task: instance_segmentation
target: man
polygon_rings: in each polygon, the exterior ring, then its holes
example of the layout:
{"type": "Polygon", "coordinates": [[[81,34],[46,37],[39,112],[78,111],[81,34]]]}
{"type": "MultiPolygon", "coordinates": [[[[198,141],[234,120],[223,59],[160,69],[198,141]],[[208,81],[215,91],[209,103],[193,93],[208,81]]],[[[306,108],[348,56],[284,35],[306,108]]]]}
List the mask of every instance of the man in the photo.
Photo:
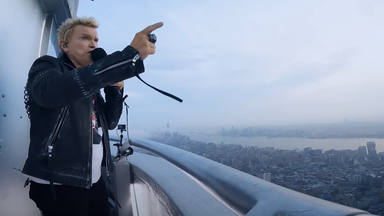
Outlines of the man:
{"type": "Polygon", "coordinates": [[[37,59],[33,64],[29,72],[26,90],[29,99],[26,104],[31,123],[29,153],[22,172],[32,179],[30,187],[30,197],[41,211],[43,215],[108,215],[111,211],[109,203],[115,199],[111,188],[113,167],[109,146],[108,130],[116,127],[122,111],[123,80],[144,72],[143,60],[148,56],[155,53],[155,45],[149,41],[148,35],[154,30],[161,27],[163,23],[157,23],[148,27],[136,34],[131,44],[122,50],[98,59],[91,59],[91,52],[98,47],[97,22],[92,18],[76,18],[66,20],[60,27],[58,33],[59,46],[62,52],[59,58],[44,56],[37,59]],[[105,96],[105,102],[100,93],[100,88],[104,88],[105,96]],[[56,139],[51,143],[56,132],[56,139]],[[62,127],[58,130],[60,122],[62,127]]]}

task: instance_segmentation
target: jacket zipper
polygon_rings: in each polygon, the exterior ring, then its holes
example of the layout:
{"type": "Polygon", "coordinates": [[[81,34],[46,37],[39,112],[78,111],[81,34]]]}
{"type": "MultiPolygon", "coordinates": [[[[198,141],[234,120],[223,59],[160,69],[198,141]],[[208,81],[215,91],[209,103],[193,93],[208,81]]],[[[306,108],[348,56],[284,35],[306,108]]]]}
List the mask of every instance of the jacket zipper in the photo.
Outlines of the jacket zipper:
{"type": "Polygon", "coordinates": [[[46,148],[48,153],[48,157],[51,159],[53,156],[53,149],[54,145],[63,125],[65,120],[66,120],[68,113],[67,114],[69,107],[65,106],[67,107],[62,108],[59,115],[56,123],[53,130],[50,135],[47,141],[47,145],[46,148]]]}
{"type": "MultiPolygon", "coordinates": [[[[105,132],[108,132],[108,130],[106,130],[102,127],[103,134],[103,138],[102,140],[105,151],[105,156],[106,156],[105,160],[106,164],[106,174],[108,178],[110,178],[109,165],[109,158],[110,160],[109,156],[110,154],[109,150],[107,153],[107,148],[109,148],[109,146],[107,146],[107,142],[104,141],[106,136],[105,137],[105,132]]],[[[104,127],[105,125],[105,119],[103,115],[102,119],[103,117],[104,127]]]]}
{"type": "MultiPolygon", "coordinates": [[[[110,178],[109,165],[110,153],[111,152],[106,149],[108,148],[109,150],[109,146],[107,146],[107,142],[105,142],[106,135],[108,134],[108,127],[106,123],[106,121],[104,113],[99,113],[98,118],[99,116],[100,124],[100,125],[102,129],[103,136],[102,136],[103,154],[105,153],[105,157],[106,173],[107,177],[110,178]],[[106,127],[107,129],[105,129],[106,127]]],[[[96,96],[96,98],[96,104],[98,101],[96,96]]],[[[96,95],[99,96],[100,96],[100,93],[96,95]]]]}
{"type": "MultiPolygon", "coordinates": [[[[91,137],[90,141],[89,150],[89,155],[87,163],[87,167],[89,171],[89,175],[87,179],[88,183],[88,185],[89,189],[92,185],[92,169],[91,164],[92,166],[93,148],[93,138],[92,121],[92,108],[91,106],[90,119],[90,133],[89,133],[91,137]]],[[[91,101],[91,105],[92,107],[92,103],[91,101]]]]}
{"type": "Polygon", "coordinates": [[[99,71],[97,71],[93,74],[96,75],[98,75],[104,73],[104,72],[112,69],[117,67],[128,63],[131,62],[135,63],[140,57],[139,54],[137,54],[131,59],[129,59],[112,65],[106,68],[99,71]]]}
{"type": "MultiPolygon", "coordinates": [[[[105,137],[108,132],[107,128],[105,131],[106,122],[105,121],[104,115],[99,113],[98,115],[100,122],[100,127],[101,125],[103,135],[102,136],[103,154],[104,155],[105,153],[106,176],[107,174],[108,180],[110,177],[109,166],[110,152],[106,149],[110,147],[108,145],[107,147],[107,142],[105,142],[105,137]]],[[[99,94],[97,94],[95,103],[98,104],[98,99],[99,94]]],[[[97,117],[96,118],[97,120],[97,117]]]]}

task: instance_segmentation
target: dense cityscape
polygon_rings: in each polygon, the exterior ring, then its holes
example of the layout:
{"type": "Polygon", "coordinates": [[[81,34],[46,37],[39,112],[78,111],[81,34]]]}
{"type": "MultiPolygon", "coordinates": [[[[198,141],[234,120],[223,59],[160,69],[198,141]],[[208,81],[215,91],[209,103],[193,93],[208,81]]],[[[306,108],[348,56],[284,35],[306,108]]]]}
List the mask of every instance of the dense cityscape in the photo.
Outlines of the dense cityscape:
{"type": "Polygon", "coordinates": [[[282,150],[269,147],[263,148],[252,146],[246,146],[231,144],[222,144],[208,143],[192,140],[187,136],[176,133],[171,133],[168,132],[159,134],[153,136],[151,139],[164,143],[195,153],[263,179],[288,188],[330,201],[365,210],[373,214],[384,215],[384,152],[376,153],[376,144],[373,142],[367,142],[355,150],[331,150],[323,151],[318,149],[306,148],[302,150],[282,150]]]}

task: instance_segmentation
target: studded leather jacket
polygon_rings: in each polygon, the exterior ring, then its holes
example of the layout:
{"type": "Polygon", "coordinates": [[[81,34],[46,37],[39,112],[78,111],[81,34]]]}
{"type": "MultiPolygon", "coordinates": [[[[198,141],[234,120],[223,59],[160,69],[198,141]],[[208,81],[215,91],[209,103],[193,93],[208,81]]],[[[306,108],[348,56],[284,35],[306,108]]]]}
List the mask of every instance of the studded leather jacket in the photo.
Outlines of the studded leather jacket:
{"type": "Polygon", "coordinates": [[[25,174],[53,182],[86,188],[91,188],[92,168],[92,116],[91,112],[92,106],[92,98],[96,95],[96,106],[98,106],[98,119],[103,131],[103,141],[104,153],[103,166],[108,177],[113,171],[113,167],[109,144],[108,130],[116,127],[122,111],[123,94],[119,87],[110,85],[144,72],[144,66],[138,55],[138,51],[128,45],[123,51],[119,51],[106,56],[85,67],[76,68],[65,54],[58,58],[43,56],[37,59],[33,64],[29,72],[26,88],[27,101],[26,105],[30,118],[30,145],[27,159],[22,170],[25,174]],[[47,142],[57,123],[60,111],[65,106],[70,107],[67,116],[53,146],[51,159],[48,164],[48,150],[47,142]],[[100,93],[100,88],[104,88],[105,96],[105,102],[100,93]]]}

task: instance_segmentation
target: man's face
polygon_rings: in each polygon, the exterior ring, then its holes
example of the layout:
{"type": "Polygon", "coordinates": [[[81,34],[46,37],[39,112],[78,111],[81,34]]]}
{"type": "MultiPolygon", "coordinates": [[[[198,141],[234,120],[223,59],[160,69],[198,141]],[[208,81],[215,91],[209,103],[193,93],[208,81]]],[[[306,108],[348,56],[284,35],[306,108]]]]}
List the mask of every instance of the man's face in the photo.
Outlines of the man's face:
{"type": "Polygon", "coordinates": [[[92,64],[92,61],[90,53],[93,50],[98,47],[98,37],[97,33],[96,28],[80,25],[78,25],[73,28],[72,34],[69,39],[68,43],[62,44],[62,48],[69,58],[74,64],[77,67],[83,67],[92,64]]]}

